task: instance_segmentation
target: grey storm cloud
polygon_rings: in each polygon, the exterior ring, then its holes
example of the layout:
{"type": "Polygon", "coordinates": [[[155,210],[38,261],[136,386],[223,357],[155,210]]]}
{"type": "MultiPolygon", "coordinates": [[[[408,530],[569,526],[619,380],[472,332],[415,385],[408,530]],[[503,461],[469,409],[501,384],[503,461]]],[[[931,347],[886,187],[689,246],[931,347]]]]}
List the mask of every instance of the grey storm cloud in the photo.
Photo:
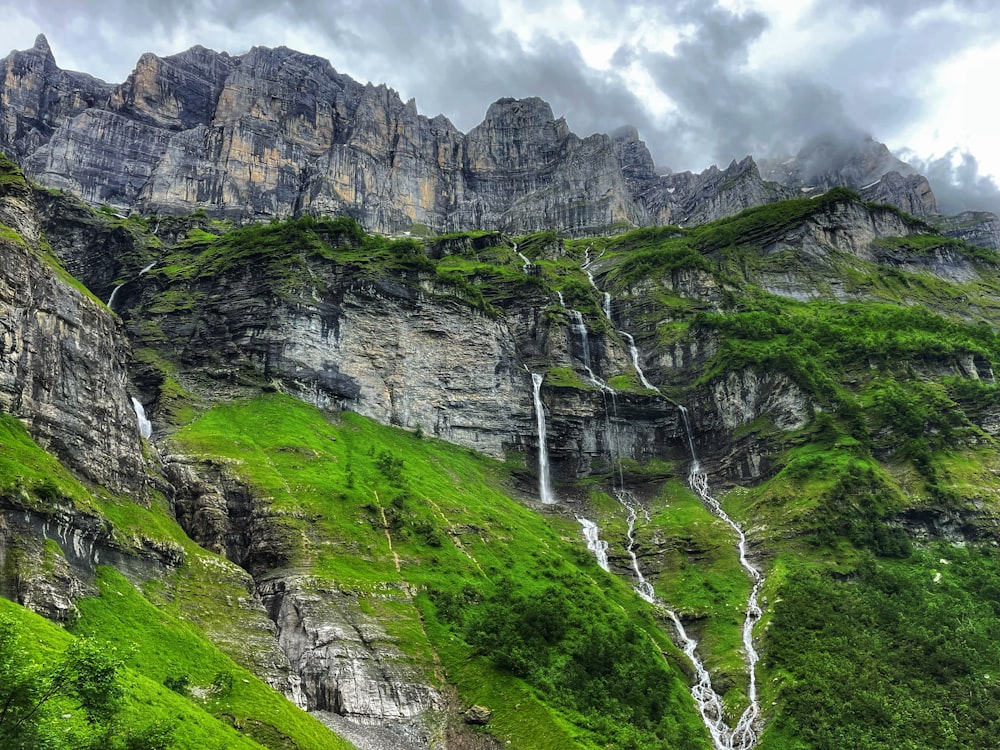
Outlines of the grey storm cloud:
{"type": "MultiPolygon", "coordinates": [[[[804,144],[819,137],[851,143],[865,136],[896,132],[928,112],[917,86],[938,64],[979,41],[993,40],[1000,25],[1000,5],[992,0],[860,0],[814,4],[799,23],[835,35],[861,13],[865,21],[853,30],[849,45],[804,61],[792,72],[751,70],[748,65],[756,44],[780,44],[763,13],[733,11],[709,0],[641,1],[624,5],[608,0],[577,0],[578,11],[607,29],[608,39],[625,38],[608,71],[589,67],[576,44],[562,36],[558,6],[541,0],[531,7],[552,14],[552,25],[529,40],[499,28],[500,0],[473,3],[460,0],[332,0],[80,0],[69,6],[65,0],[37,0],[15,7],[49,35],[58,59],[61,45],[74,50],[75,60],[111,61],[129,53],[133,62],[144,50],[166,55],[181,50],[161,48],[168,40],[183,39],[239,55],[254,44],[295,46],[291,38],[309,38],[325,45],[320,53],[343,73],[393,87],[406,98],[415,97],[421,113],[446,115],[464,132],[480,122],[490,102],[502,97],[540,96],[581,135],[612,131],[625,124],[636,126],[660,167],[698,170],[745,156],[774,157],[794,153],[804,144]],[[658,118],[628,85],[621,72],[630,64],[641,66],[676,109],[658,118]],[[649,48],[634,31],[623,8],[641,11],[643,20],[681,30],[681,39],[669,53],[649,48]]],[[[942,160],[932,181],[937,193],[961,185],[962,195],[987,198],[993,183],[969,168],[945,170],[942,160]]],[[[970,154],[946,159],[975,165],[970,154]]]]}
{"type": "Polygon", "coordinates": [[[1000,214],[1000,187],[987,176],[980,174],[978,162],[972,154],[954,150],[941,157],[928,160],[910,153],[902,154],[907,161],[928,178],[933,188],[939,209],[943,214],[952,214],[967,210],[989,211],[1000,214]]]}

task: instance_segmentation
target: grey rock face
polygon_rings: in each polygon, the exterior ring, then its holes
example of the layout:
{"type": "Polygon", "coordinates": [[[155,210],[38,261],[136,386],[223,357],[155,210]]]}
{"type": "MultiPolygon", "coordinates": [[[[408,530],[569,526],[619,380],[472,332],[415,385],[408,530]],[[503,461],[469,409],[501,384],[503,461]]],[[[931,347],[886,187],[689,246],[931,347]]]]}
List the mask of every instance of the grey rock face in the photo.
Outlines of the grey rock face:
{"type": "Polygon", "coordinates": [[[188,535],[206,549],[225,557],[254,575],[285,566],[295,547],[294,538],[282,523],[281,517],[247,487],[228,476],[223,467],[213,466],[185,456],[173,454],[164,458],[164,473],[173,488],[173,507],[175,516],[188,535]]]}
{"type": "Polygon", "coordinates": [[[767,165],[763,178],[750,157],[723,170],[657,176],[650,154],[634,129],[579,139],[542,99],[500,99],[489,108],[482,123],[463,136],[443,115],[429,120],[385,86],[362,85],[335,71],[327,61],[285,49],[255,48],[238,58],[199,47],[164,58],[145,53],[125,82],[116,86],[59,70],[43,37],[32,50],[13,53],[2,62],[8,73],[0,92],[0,145],[20,160],[30,175],[45,186],[66,189],[88,201],[146,213],[188,213],[203,207],[214,215],[243,220],[303,213],[351,215],[372,231],[398,232],[422,225],[437,233],[486,227],[517,233],[552,228],[578,235],[652,224],[695,224],[733,214],[748,207],[838,185],[860,189],[867,199],[889,202],[919,216],[937,213],[927,181],[873,140],[851,149],[822,142],[809,145],[794,159],[767,165]]]}
{"type": "MultiPolygon", "coordinates": [[[[426,747],[431,739],[427,729],[428,714],[444,709],[443,697],[431,684],[435,679],[426,674],[394,645],[393,640],[373,617],[364,613],[355,597],[315,580],[294,576],[259,581],[258,587],[272,620],[276,623],[278,641],[292,668],[301,679],[302,708],[339,716],[358,726],[388,727],[404,741],[426,747]]],[[[405,589],[385,591],[386,599],[410,601],[410,594],[405,589]]]]}
{"type": "Polygon", "coordinates": [[[96,594],[92,583],[96,566],[109,564],[136,581],[148,580],[182,564],[186,556],[179,546],[146,538],[123,538],[115,534],[109,523],[99,516],[65,507],[53,507],[43,510],[29,508],[25,497],[0,497],[0,586],[0,594],[57,622],[72,622],[78,614],[75,603],[80,597],[96,594]]]}
{"type": "Polygon", "coordinates": [[[0,267],[0,409],[23,420],[35,440],[80,474],[116,492],[144,493],[144,472],[138,427],[129,394],[126,365],[129,346],[119,322],[100,302],[61,279],[51,264],[44,261],[38,243],[40,230],[31,191],[25,184],[12,182],[0,189],[0,221],[18,234],[0,237],[0,251],[4,260],[0,267]]]}
{"type": "Polygon", "coordinates": [[[814,195],[838,186],[847,187],[860,193],[865,200],[893,205],[915,216],[929,217],[938,215],[936,200],[927,180],[912,167],[892,155],[886,146],[870,138],[847,138],[820,137],[807,144],[793,157],[761,161],[761,171],[765,178],[779,183],[800,195],[814,195]]]}
{"type": "Polygon", "coordinates": [[[689,172],[666,175],[647,185],[640,198],[656,224],[700,224],[735,214],[747,208],[795,196],[792,191],[762,179],[755,162],[750,156],[739,162],[733,162],[724,170],[712,167],[697,175],[689,172]]]}
{"type": "Polygon", "coordinates": [[[983,247],[995,249],[1000,249],[1000,217],[990,212],[977,212],[969,211],[950,217],[944,217],[935,222],[943,234],[983,247]]]}
{"type": "Polygon", "coordinates": [[[35,151],[50,139],[54,131],[64,122],[90,107],[102,106],[112,90],[112,86],[85,74],[63,71],[58,68],[47,41],[43,35],[39,35],[31,49],[12,53],[1,62],[4,85],[0,89],[0,141],[8,155],[19,161],[35,151]]]}

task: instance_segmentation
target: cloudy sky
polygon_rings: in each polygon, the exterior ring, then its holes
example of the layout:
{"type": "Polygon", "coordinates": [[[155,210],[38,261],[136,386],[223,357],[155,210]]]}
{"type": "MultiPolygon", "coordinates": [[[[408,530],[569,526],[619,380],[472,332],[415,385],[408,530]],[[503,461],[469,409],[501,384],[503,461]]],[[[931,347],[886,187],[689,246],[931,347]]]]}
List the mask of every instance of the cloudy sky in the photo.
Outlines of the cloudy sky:
{"type": "Polygon", "coordinates": [[[490,102],[503,96],[541,96],[580,136],[634,124],[661,168],[696,171],[748,155],[777,156],[794,152],[805,139],[826,132],[875,137],[929,175],[943,211],[973,208],[1000,211],[1000,138],[997,78],[1000,74],[1000,2],[993,0],[571,0],[29,0],[1,0],[0,53],[32,46],[36,33],[45,32],[60,67],[88,72],[111,83],[124,80],[142,51],[168,55],[197,44],[238,55],[254,45],[284,46],[328,58],[337,70],[363,82],[387,83],[426,115],[445,114],[464,132],[480,122],[490,102]]]}

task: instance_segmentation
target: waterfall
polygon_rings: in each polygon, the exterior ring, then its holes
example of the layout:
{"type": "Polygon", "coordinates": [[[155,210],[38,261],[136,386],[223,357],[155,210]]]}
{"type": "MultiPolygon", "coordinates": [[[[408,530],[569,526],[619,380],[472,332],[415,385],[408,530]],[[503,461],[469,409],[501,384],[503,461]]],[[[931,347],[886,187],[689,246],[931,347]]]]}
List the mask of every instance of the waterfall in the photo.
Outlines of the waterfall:
{"type": "Polygon", "coordinates": [[[587,549],[593,553],[599,566],[606,571],[610,571],[607,553],[608,547],[608,542],[604,541],[599,538],[599,529],[597,524],[585,518],[577,516],[576,519],[582,526],[583,535],[587,543],[587,549]]]}
{"type": "Polygon", "coordinates": [[[692,665],[697,679],[691,691],[704,724],[709,732],[716,750],[735,750],[735,746],[731,744],[731,734],[725,722],[722,699],[712,686],[711,677],[697,653],[697,641],[688,635],[678,615],[656,598],[653,586],[644,578],[634,549],[635,545],[634,530],[640,508],[649,521],[649,515],[630,491],[620,490],[614,493],[627,513],[627,549],[637,583],[634,589],[642,599],[663,608],[674,626],[683,651],[692,665]]]}
{"type": "Polygon", "coordinates": [[[150,421],[147,417],[143,405],[137,398],[133,396],[131,400],[137,419],[140,433],[143,438],[150,439],[152,432],[152,426],[150,421]]]}
{"type": "Polygon", "coordinates": [[[582,358],[586,369],[590,375],[592,380],[594,379],[589,345],[588,332],[581,313],[573,309],[567,309],[573,320],[572,327],[574,331],[580,338],[582,351],[582,358]]]}
{"type": "Polygon", "coordinates": [[[677,614],[667,607],[667,612],[676,630],[684,652],[694,668],[697,680],[691,691],[703,721],[710,734],[714,747],[718,750],[733,750],[737,747],[733,743],[733,736],[725,722],[722,700],[712,685],[710,675],[696,653],[697,641],[688,636],[677,614]]]}
{"type": "Polygon", "coordinates": [[[634,528],[638,515],[639,504],[631,492],[622,489],[614,492],[627,514],[627,552],[630,557],[637,583],[634,589],[639,596],[649,603],[654,603],[655,595],[652,585],[646,580],[639,565],[635,550],[634,528]]]}
{"type": "MultiPolygon", "coordinates": [[[[690,423],[688,411],[683,405],[678,405],[678,409],[681,415],[685,429],[689,450],[692,460],[689,471],[689,484],[699,497],[705,500],[707,495],[707,476],[700,472],[700,464],[697,457],[693,440],[693,432],[690,423]],[[700,490],[694,486],[696,482],[700,485],[704,485],[700,490]]],[[[708,502],[721,512],[721,509],[713,497],[708,502]]]]}
{"type": "Polygon", "coordinates": [[[748,706],[741,716],[731,734],[729,744],[722,746],[726,750],[747,750],[757,743],[757,722],[760,716],[760,708],[757,697],[756,668],[759,656],[753,644],[753,631],[762,614],[758,599],[765,580],[763,575],[749,560],[746,553],[746,536],[742,528],[724,511],[719,503],[710,493],[707,476],[701,471],[695,450],[690,422],[687,411],[683,406],[679,406],[692,458],[688,480],[690,486],[710,511],[733,529],[737,533],[739,560],[741,565],[750,577],[752,584],[748,598],[742,630],[742,639],[748,671],[748,687],[747,692],[748,706]]]}
{"type": "MultiPolygon", "coordinates": [[[[115,286],[106,304],[109,309],[113,310],[113,303],[120,289],[124,286],[126,281],[115,286]]],[[[153,261],[141,270],[138,275],[141,276],[147,273],[156,265],[156,261],[153,261]]]]}
{"type": "Polygon", "coordinates": [[[581,312],[566,306],[562,293],[557,290],[557,294],[560,304],[569,314],[572,320],[571,329],[579,337],[581,348],[581,355],[586,373],[591,384],[606,393],[613,390],[600,378],[593,372],[589,341],[589,335],[581,312]]]}
{"type": "MultiPolygon", "coordinates": [[[[602,292],[602,310],[607,320],[612,323],[611,306],[612,298],[610,292],[602,292]]],[[[591,285],[596,291],[601,291],[596,284],[593,274],[587,267],[589,264],[589,260],[582,266],[591,285]]],[[[586,254],[589,258],[589,247],[586,254]]]]}
{"type": "Polygon", "coordinates": [[[517,243],[513,243],[513,248],[514,252],[518,255],[523,262],[523,272],[526,274],[530,274],[532,265],[530,260],[522,253],[518,249],[517,243]]]}
{"type": "Polygon", "coordinates": [[[113,290],[106,304],[109,309],[113,310],[113,304],[116,296],[121,287],[124,286],[124,283],[119,283],[121,284],[116,285],[113,290]]]}
{"type": "Polygon", "coordinates": [[[539,491],[540,499],[543,504],[551,504],[555,502],[555,498],[551,489],[549,464],[546,440],[546,428],[543,404],[541,398],[541,387],[543,380],[543,374],[532,373],[534,408],[535,406],[538,436],[539,476],[539,491]]]}
{"type": "MultiPolygon", "coordinates": [[[[665,608],[676,630],[684,651],[694,667],[697,681],[692,688],[692,694],[716,750],[749,750],[756,745],[760,709],[757,692],[756,667],[759,657],[753,643],[753,629],[763,615],[758,599],[765,580],[763,575],[749,560],[746,553],[746,535],[742,528],[724,511],[719,503],[710,493],[707,475],[702,472],[695,448],[693,434],[687,409],[678,404],[691,457],[688,484],[710,512],[730,526],[736,534],[740,563],[752,582],[742,629],[742,640],[748,672],[747,707],[731,731],[726,723],[721,697],[715,692],[709,675],[696,653],[697,642],[689,638],[677,614],[665,608]]],[[[628,551],[637,583],[635,590],[646,601],[657,603],[653,589],[643,576],[634,551],[634,530],[639,504],[632,495],[623,488],[615,493],[627,514],[628,551]]],[[[618,331],[628,345],[632,362],[642,386],[663,396],[662,392],[647,379],[640,364],[639,355],[633,336],[625,331],[618,331]]],[[[592,286],[600,292],[588,267],[591,263],[588,249],[583,267],[592,286]]],[[[604,292],[604,313],[611,321],[611,297],[604,292]]]]}
{"type": "Polygon", "coordinates": [[[619,334],[623,336],[628,343],[631,357],[633,365],[643,386],[648,389],[656,392],[662,394],[659,390],[648,381],[644,374],[639,362],[639,357],[633,336],[627,332],[619,330],[619,334]]]}

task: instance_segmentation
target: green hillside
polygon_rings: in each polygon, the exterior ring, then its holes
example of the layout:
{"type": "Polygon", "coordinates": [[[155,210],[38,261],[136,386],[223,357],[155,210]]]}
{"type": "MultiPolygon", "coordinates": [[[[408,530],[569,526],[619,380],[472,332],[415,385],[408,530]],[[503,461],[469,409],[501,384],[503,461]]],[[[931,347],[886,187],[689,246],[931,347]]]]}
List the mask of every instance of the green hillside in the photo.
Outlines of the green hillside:
{"type": "MultiPolygon", "coordinates": [[[[0,710],[0,736],[13,747],[216,748],[319,749],[351,746],[262,680],[258,637],[278,651],[273,590],[340,604],[388,682],[400,675],[441,695],[440,717],[425,728],[432,740],[467,748],[711,748],[712,742],[689,691],[696,678],[665,608],[675,611],[693,637],[732,726],[750,703],[742,631],[751,583],[736,554],[734,530],[688,486],[692,445],[720,507],[747,535],[750,558],[766,577],[755,639],[761,712],[757,748],[990,748],[1000,726],[1000,388],[993,375],[1000,365],[998,254],[944,237],[913,218],[836,189],[822,197],[771,204],[702,227],[645,229],[621,235],[568,240],[549,232],[514,238],[483,231],[418,240],[368,236],[352,220],[303,218],[238,228],[196,217],[172,219],[173,244],[151,237],[150,221],[131,220],[137,249],[121,261],[127,288],[119,312],[133,344],[132,372],[156,414],[155,443],[145,443],[151,479],[146,497],[119,496],[81,481],[32,440],[18,419],[0,413],[0,505],[5,514],[100,526],[121,557],[157,561],[155,577],[95,562],[91,581],[62,628],[0,599],[0,670],[34,697],[0,710]],[[430,304],[516,331],[510,370],[543,372],[550,434],[574,436],[561,450],[556,505],[538,504],[535,414],[522,415],[527,434],[507,443],[502,461],[433,437],[434,426],[387,426],[336,404],[323,410],[294,397],[307,375],[276,370],[271,359],[295,342],[263,342],[266,327],[318,308],[328,341],[359,288],[376,315],[430,304]],[[42,701],[79,650],[109,669],[119,700],[98,719],[72,681],[42,701]],[[630,419],[656,439],[641,457],[617,453],[613,436],[630,419]],[[597,522],[611,559],[606,573],[586,548],[578,516],[597,522]],[[656,605],[637,596],[630,550],[654,589],[656,605]],[[577,313],[599,376],[579,365],[577,313]],[[189,486],[171,485],[171,465],[190,468],[189,486]],[[472,705],[490,709],[486,724],[465,723],[472,705]],[[632,549],[625,491],[636,498],[632,549]],[[641,351],[642,377],[630,358],[630,336],[641,351]],[[694,429],[685,432],[676,404],[689,408],[694,429]],[[876,237],[874,219],[902,234],[876,237]],[[218,351],[198,350],[209,339],[225,343],[218,351]]],[[[9,540],[3,556],[3,594],[16,601],[24,581],[54,579],[80,562],[53,533],[39,550],[29,538],[9,540]]]]}

